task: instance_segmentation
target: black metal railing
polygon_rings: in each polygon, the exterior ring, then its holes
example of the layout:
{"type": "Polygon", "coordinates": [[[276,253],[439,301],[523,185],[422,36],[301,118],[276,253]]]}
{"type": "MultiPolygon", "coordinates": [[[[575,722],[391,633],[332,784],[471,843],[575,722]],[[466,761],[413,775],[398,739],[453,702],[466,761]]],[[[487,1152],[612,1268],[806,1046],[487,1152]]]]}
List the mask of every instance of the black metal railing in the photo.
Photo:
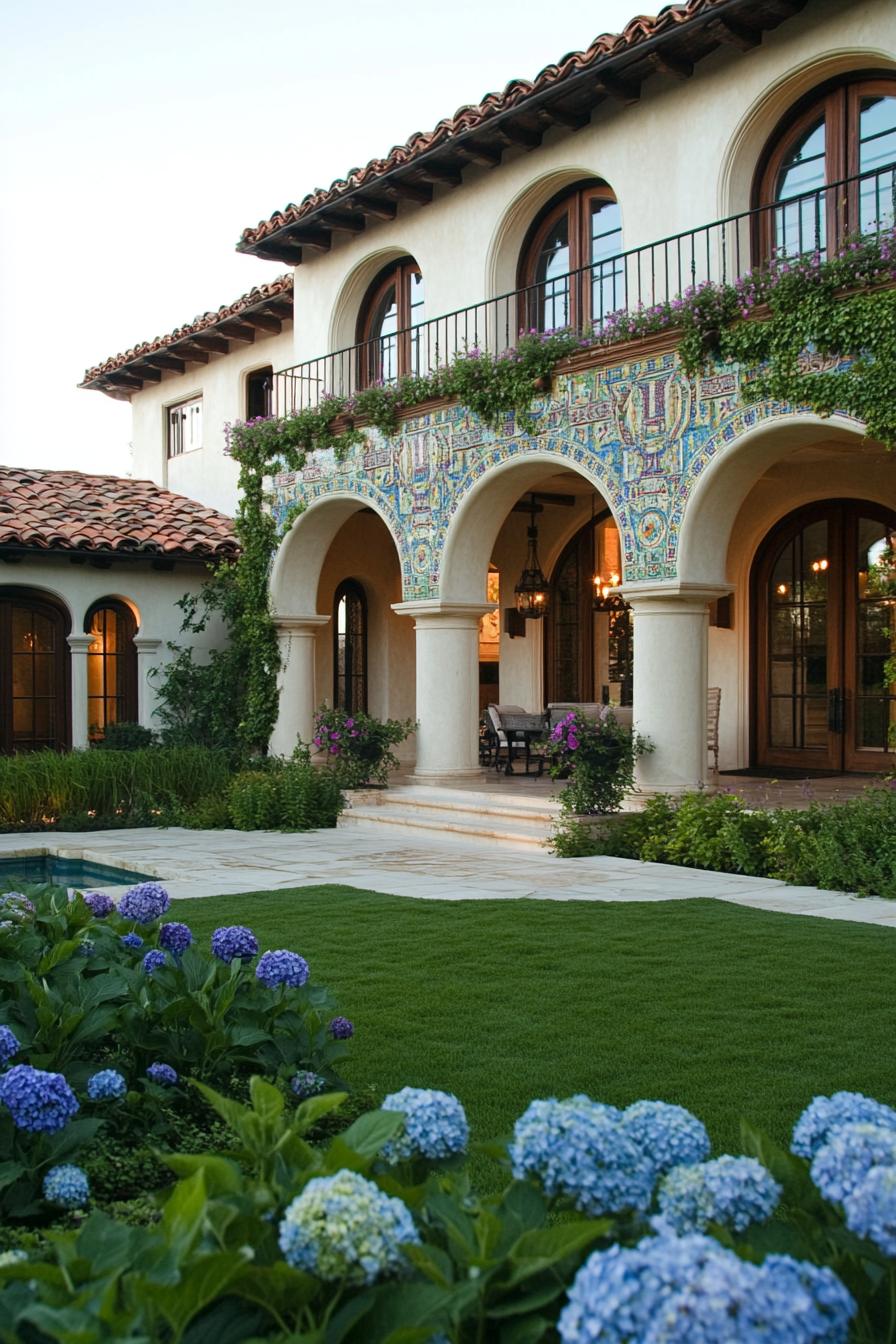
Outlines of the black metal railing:
{"type": "Polygon", "coordinates": [[[350,397],[373,382],[390,382],[405,374],[428,375],[466,351],[485,350],[499,353],[513,346],[522,332],[572,328],[585,332],[612,331],[612,314],[664,303],[705,282],[732,283],[769,257],[833,253],[850,233],[879,234],[893,228],[896,215],[896,163],[888,165],[629,250],[574,271],[421,322],[409,328],[341,349],[280,371],[274,377],[273,413],[281,415],[317,406],[325,396],[350,397]]]}

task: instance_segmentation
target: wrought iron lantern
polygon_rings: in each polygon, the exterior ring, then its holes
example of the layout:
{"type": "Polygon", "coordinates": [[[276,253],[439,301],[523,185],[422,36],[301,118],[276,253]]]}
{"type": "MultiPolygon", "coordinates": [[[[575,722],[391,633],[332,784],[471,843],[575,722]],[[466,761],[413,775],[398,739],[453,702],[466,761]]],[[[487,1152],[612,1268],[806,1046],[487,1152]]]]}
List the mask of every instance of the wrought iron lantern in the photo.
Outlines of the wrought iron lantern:
{"type": "Polygon", "coordinates": [[[531,521],[527,530],[528,548],[526,563],[522,574],[515,588],[516,607],[524,619],[540,619],[547,613],[550,591],[549,584],[541,569],[537,553],[538,530],[535,521],[538,508],[533,494],[530,501],[531,521]]]}

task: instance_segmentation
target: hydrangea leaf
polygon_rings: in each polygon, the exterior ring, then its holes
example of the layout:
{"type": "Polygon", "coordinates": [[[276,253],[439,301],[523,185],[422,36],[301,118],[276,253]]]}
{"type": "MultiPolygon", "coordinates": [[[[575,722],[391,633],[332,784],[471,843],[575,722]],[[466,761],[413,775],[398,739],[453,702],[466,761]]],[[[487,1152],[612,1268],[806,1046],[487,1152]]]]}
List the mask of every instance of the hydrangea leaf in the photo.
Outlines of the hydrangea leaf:
{"type": "Polygon", "coordinates": [[[338,1145],[340,1150],[346,1149],[367,1164],[378,1155],[384,1145],[399,1132],[405,1122],[402,1114],[377,1110],[363,1115],[350,1126],[329,1149],[327,1155],[327,1169],[337,1169],[339,1165],[352,1165],[340,1159],[335,1168],[332,1167],[333,1146],[338,1145]]]}
{"type": "Polygon", "coordinates": [[[252,1105],[256,1114],[265,1124],[273,1125],[283,1113],[284,1105],[284,1098],[277,1088],[256,1075],[250,1079],[250,1096],[252,1105]]]}
{"type": "Polygon", "coordinates": [[[299,1134],[304,1134],[322,1117],[338,1109],[347,1100],[348,1092],[329,1092],[308,1098],[302,1102],[297,1108],[294,1116],[293,1127],[299,1134]]]}
{"type": "Polygon", "coordinates": [[[610,1219],[600,1219],[561,1224],[524,1233],[510,1252],[509,1259],[512,1269],[506,1282],[509,1287],[548,1269],[567,1257],[578,1254],[599,1239],[608,1235],[613,1226],[610,1219]]]}
{"type": "Polygon", "coordinates": [[[208,1193],[211,1197],[224,1193],[238,1193],[242,1184],[240,1170],[236,1164],[225,1158],[213,1154],[157,1153],[159,1160],[182,1178],[190,1177],[198,1171],[202,1171],[208,1193]]]}

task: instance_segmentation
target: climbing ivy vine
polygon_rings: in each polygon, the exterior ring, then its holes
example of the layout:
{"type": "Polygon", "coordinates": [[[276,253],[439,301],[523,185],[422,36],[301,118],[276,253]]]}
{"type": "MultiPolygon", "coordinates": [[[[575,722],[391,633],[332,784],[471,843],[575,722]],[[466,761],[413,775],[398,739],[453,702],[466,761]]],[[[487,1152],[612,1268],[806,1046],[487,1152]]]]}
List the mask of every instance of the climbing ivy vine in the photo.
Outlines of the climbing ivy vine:
{"type": "MultiPolygon", "coordinates": [[[[265,495],[265,480],[278,470],[300,471],[310,453],[332,448],[339,460],[365,437],[359,421],[388,435],[397,432],[402,413],[436,397],[457,400],[497,430],[511,414],[537,422],[532,402],[548,389],[557,364],[575,354],[667,331],[674,332],[685,372],[693,377],[709,364],[736,363],[745,371],[743,394],[748,400],[770,399],[806,406],[825,417],[840,409],[866,423],[868,435],[896,448],[896,288],[896,235],[892,229],[876,236],[852,239],[834,256],[776,257],[733,284],[704,283],[657,305],[613,313],[596,332],[524,332],[515,347],[495,355],[474,347],[432,373],[368,387],[351,397],[323,397],[317,406],[288,415],[239,422],[227,427],[228,448],[240,467],[237,530],[240,558],[216,570],[198,601],[186,600],[186,628],[202,628],[209,610],[218,610],[228,627],[231,644],[227,654],[213,659],[205,691],[224,713],[240,747],[263,752],[276,719],[279,658],[269,591],[270,570],[276,546],[296,514],[279,531],[265,495]]],[[[161,700],[176,715],[183,693],[169,675],[161,700]]],[[[179,651],[193,675],[190,650],[179,651]]]]}

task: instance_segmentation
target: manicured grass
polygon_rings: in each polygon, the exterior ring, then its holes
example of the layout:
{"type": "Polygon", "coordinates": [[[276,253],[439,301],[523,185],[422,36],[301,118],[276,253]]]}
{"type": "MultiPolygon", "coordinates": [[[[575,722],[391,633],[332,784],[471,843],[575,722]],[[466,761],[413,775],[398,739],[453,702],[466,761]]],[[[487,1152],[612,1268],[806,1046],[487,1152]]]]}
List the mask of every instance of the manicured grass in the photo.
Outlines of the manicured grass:
{"type": "Polygon", "coordinates": [[[836,921],[758,912],[704,899],[656,904],[512,901],[466,902],[410,900],[334,886],[176,902],[176,914],[204,938],[219,924],[249,923],[264,948],[290,947],[308,958],[314,979],[329,985],[357,1029],[346,1077],[353,1085],[374,1084],[381,1094],[405,1085],[442,1087],[458,1094],[467,1109],[476,1139],[505,1135],[531,1098],[579,1092],[621,1106],[643,1097],[670,1100],[694,1110],[708,1126],[717,1151],[738,1151],[738,1122],[741,1115],[784,1142],[797,1115],[815,1094],[855,1088],[896,1105],[896,931],[836,921]]]}

